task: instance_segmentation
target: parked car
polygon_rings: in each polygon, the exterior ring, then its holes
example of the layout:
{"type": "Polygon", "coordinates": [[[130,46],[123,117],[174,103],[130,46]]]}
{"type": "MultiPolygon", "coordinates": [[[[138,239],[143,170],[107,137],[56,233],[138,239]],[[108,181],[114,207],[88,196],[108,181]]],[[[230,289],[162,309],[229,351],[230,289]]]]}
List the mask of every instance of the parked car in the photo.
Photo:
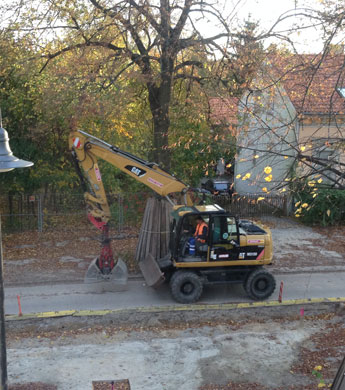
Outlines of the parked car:
{"type": "Polygon", "coordinates": [[[233,192],[232,188],[232,184],[229,179],[223,178],[208,178],[201,181],[201,188],[206,190],[210,192],[211,194],[216,195],[223,195],[228,196],[232,194],[233,192]]]}

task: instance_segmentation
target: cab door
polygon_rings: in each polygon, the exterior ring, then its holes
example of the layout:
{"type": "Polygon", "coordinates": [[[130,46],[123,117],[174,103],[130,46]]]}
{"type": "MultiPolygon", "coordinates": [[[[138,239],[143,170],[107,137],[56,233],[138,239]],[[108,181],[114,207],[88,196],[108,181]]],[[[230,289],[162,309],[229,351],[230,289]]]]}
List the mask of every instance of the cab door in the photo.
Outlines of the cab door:
{"type": "Polygon", "coordinates": [[[209,239],[210,245],[210,261],[221,261],[238,260],[239,254],[239,242],[240,244],[239,229],[237,220],[235,217],[228,215],[213,215],[211,218],[211,224],[210,235],[209,239]]]}

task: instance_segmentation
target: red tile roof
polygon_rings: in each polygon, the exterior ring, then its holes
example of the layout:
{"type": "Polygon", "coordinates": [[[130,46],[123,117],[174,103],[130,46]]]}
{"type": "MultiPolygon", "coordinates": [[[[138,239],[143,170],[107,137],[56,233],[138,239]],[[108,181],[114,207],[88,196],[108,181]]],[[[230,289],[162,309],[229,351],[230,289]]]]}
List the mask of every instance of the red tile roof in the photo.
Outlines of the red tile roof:
{"type": "Polygon", "coordinates": [[[278,56],[268,59],[267,63],[272,67],[275,81],[281,81],[290,99],[298,113],[311,114],[345,114],[345,99],[339,95],[335,88],[345,87],[345,58],[344,54],[333,54],[331,53],[323,57],[320,55],[296,55],[278,56]]]}
{"type": "MultiPolygon", "coordinates": [[[[309,54],[296,55],[276,56],[269,57],[265,62],[263,67],[255,81],[261,86],[269,84],[274,85],[278,82],[282,83],[291,101],[298,113],[305,114],[316,115],[345,114],[345,99],[337,92],[337,88],[345,87],[345,54],[333,54],[331,53],[325,56],[309,54]],[[269,71],[266,70],[269,65],[269,71]],[[265,81],[260,78],[265,78],[265,81]]],[[[214,97],[209,99],[210,109],[210,120],[215,124],[225,123],[234,125],[238,124],[238,109],[239,99],[234,97],[226,98],[214,97]]]]}
{"type": "Polygon", "coordinates": [[[226,98],[218,97],[214,97],[209,99],[210,111],[210,119],[213,124],[220,125],[220,124],[235,125],[238,123],[238,108],[239,98],[233,97],[226,98]]]}

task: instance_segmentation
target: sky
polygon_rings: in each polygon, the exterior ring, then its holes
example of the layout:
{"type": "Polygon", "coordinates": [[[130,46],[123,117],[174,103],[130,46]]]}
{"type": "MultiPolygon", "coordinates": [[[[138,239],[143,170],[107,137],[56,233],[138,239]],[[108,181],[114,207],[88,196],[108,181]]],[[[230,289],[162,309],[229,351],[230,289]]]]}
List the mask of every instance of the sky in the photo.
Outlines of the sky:
{"type": "MultiPolygon", "coordinates": [[[[281,23],[276,27],[275,31],[282,31],[285,36],[287,30],[297,23],[300,27],[303,23],[310,25],[310,20],[300,18],[296,16],[304,8],[311,8],[317,10],[322,9],[322,0],[219,0],[218,4],[223,1],[224,15],[232,17],[235,25],[250,17],[251,21],[258,21],[261,29],[265,31],[271,27],[278,19],[282,15],[286,13],[291,16],[285,22],[281,23]]],[[[310,27],[290,36],[296,44],[297,51],[301,53],[316,53],[322,51],[322,32],[320,28],[314,27],[310,27]]],[[[279,43],[277,40],[268,40],[264,43],[266,47],[273,42],[279,43]]],[[[210,30],[209,25],[205,29],[205,31],[210,30]]]]}
{"type": "MultiPolygon", "coordinates": [[[[319,10],[323,7],[322,0],[207,0],[206,3],[213,3],[216,8],[222,7],[222,16],[231,18],[233,26],[237,26],[250,16],[251,21],[258,21],[261,30],[265,31],[271,27],[278,19],[282,15],[287,12],[290,16],[285,23],[281,23],[276,27],[276,31],[283,31],[283,35],[286,35],[286,29],[290,28],[295,24],[301,25],[303,21],[295,16],[302,8],[311,8],[319,10]]],[[[297,51],[301,53],[317,53],[322,51],[322,33],[320,29],[314,28],[302,29],[299,34],[292,34],[293,41],[297,43],[297,51]]],[[[217,32],[214,21],[207,23],[203,17],[198,23],[198,27],[204,37],[210,36],[217,32]]],[[[10,5],[15,3],[15,0],[0,0],[3,4],[10,5]]],[[[264,45],[267,47],[270,43],[282,43],[273,39],[265,41],[264,45]]],[[[310,23],[310,21],[305,19],[303,23],[310,23]]],[[[121,0],[113,0],[115,3],[121,0]]],[[[160,0],[150,0],[158,2],[160,0]]]]}

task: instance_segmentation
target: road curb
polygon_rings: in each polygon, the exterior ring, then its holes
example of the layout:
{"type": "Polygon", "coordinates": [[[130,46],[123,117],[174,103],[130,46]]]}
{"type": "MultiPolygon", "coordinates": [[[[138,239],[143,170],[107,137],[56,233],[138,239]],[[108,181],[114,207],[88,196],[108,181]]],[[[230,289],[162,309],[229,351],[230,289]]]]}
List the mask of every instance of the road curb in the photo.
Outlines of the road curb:
{"type": "Polygon", "coordinates": [[[263,307],[273,307],[286,306],[327,303],[345,303],[345,297],[338,297],[336,298],[320,298],[304,299],[286,300],[281,302],[277,301],[252,302],[248,303],[228,304],[196,304],[186,305],[164,306],[143,307],[127,309],[103,310],[72,310],[48,312],[34,313],[20,315],[6,315],[5,321],[18,321],[34,319],[54,318],[65,317],[80,317],[103,316],[111,314],[119,314],[135,312],[140,313],[178,312],[189,311],[225,310],[244,309],[263,307]]]}

